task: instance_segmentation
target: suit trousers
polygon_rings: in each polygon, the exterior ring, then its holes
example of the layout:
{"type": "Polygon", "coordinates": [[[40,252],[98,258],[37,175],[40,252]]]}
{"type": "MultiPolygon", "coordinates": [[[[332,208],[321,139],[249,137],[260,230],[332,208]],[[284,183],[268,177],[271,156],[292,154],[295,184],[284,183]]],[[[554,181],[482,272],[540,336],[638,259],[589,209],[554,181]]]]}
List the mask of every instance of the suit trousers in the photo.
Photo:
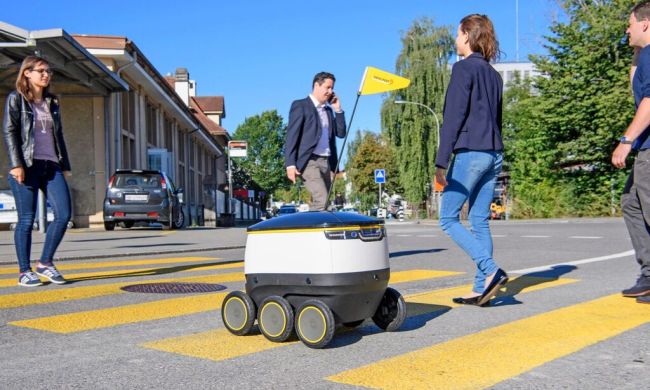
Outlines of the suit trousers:
{"type": "Polygon", "coordinates": [[[327,209],[328,197],[328,193],[331,183],[331,172],[327,156],[321,156],[313,155],[310,159],[302,175],[305,186],[311,195],[312,201],[310,207],[310,211],[322,211],[327,209]]]}
{"type": "Polygon", "coordinates": [[[634,163],[633,169],[629,176],[621,198],[622,212],[635,252],[637,261],[641,268],[641,276],[650,278],[650,149],[639,151],[634,163]]]}

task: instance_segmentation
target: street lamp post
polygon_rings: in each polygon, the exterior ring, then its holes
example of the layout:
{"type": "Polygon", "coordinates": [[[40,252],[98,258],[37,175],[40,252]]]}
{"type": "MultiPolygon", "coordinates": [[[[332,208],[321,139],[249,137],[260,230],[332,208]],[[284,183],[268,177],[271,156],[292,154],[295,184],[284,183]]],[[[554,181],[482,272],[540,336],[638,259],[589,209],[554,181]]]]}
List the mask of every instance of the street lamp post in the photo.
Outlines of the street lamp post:
{"type": "MultiPolygon", "coordinates": [[[[402,100],[395,100],[394,103],[397,104],[411,104],[419,106],[424,108],[428,110],[433,116],[436,122],[437,130],[436,138],[437,144],[437,149],[439,149],[440,139],[440,123],[437,115],[434,110],[430,107],[424,104],[417,102],[402,100]]],[[[441,198],[438,194],[437,199],[437,209],[438,217],[440,217],[440,210],[441,198]]],[[[435,189],[431,192],[435,192],[435,189]]]]}

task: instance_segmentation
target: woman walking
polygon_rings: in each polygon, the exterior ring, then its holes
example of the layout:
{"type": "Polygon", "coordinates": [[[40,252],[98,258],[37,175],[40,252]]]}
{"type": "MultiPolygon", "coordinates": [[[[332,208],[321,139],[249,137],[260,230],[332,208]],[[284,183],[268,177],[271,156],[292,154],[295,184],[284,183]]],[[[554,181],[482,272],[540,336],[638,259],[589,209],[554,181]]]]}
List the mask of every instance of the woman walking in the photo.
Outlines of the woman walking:
{"type": "Polygon", "coordinates": [[[16,91],[11,92],[7,97],[4,115],[3,132],[10,168],[8,180],[16,202],[18,221],[14,235],[15,247],[19,265],[19,275],[18,284],[27,288],[42,285],[39,275],[56,284],[64,284],[66,281],[53,264],[53,256],[65,233],[71,214],[69,190],[63,174],[70,175],[70,165],[63,137],[58,100],[47,91],[53,74],[49,64],[45,59],[35,56],[28,56],[23,61],[19,71],[16,83],[16,91]],[[44,192],[53,209],[54,219],[48,227],[40,260],[36,265],[36,272],[32,271],[30,264],[32,230],[37,204],[38,190],[44,192]]]}
{"type": "Polygon", "coordinates": [[[454,65],[445,100],[444,112],[440,143],[436,159],[436,180],[444,186],[440,215],[441,228],[474,260],[477,269],[472,292],[466,296],[452,299],[455,303],[483,306],[489,305],[489,301],[508,280],[508,276],[494,261],[492,255],[493,248],[488,219],[497,177],[501,170],[503,157],[503,144],[501,134],[503,81],[498,73],[492,67],[489,62],[497,57],[499,49],[493,24],[487,16],[475,14],[462,18],[457,31],[456,46],[457,54],[465,58],[454,65]],[[471,232],[459,222],[459,215],[464,203],[468,201],[471,232]],[[447,168],[453,152],[454,158],[447,173],[447,168]]]}

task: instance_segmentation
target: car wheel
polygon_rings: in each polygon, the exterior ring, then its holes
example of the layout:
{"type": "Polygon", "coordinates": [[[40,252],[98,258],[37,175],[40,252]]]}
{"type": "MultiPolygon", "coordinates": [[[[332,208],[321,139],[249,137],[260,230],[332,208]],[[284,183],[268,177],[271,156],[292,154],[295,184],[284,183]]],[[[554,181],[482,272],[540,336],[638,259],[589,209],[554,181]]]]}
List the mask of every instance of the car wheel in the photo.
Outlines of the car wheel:
{"type": "Polygon", "coordinates": [[[113,231],[115,227],[115,223],[113,222],[104,222],[104,226],[106,231],[113,231]]]}
{"type": "Polygon", "coordinates": [[[179,209],[177,216],[174,220],[173,223],[173,228],[176,229],[182,229],[184,225],[184,214],[182,209],[179,209]]]}

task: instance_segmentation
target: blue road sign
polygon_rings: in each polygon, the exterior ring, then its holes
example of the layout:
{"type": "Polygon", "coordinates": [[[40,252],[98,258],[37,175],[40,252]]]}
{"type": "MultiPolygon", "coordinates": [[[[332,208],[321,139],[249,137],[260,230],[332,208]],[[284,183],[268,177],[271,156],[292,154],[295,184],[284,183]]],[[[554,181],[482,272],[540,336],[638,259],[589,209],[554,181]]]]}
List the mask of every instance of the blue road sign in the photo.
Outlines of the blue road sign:
{"type": "Polygon", "coordinates": [[[374,177],[375,179],[375,183],[381,184],[385,183],[385,170],[383,169],[375,169],[374,177]]]}

